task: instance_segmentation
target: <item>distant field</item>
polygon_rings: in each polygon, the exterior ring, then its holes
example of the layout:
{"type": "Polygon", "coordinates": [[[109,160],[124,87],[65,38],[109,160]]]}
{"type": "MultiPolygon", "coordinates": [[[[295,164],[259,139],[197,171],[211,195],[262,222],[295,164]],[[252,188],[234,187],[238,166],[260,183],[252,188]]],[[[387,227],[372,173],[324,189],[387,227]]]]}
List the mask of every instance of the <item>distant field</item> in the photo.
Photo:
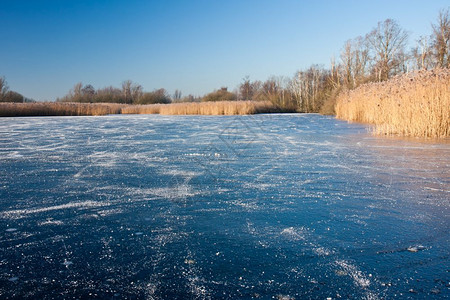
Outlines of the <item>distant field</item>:
{"type": "Polygon", "coordinates": [[[439,69],[427,71],[423,70],[402,75],[385,82],[367,84],[347,93],[343,93],[338,97],[336,107],[336,114],[338,118],[350,121],[367,123],[376,125],[375,130],[377,134],[441,138],[450,136],[450,69],[439,69]]]}
{"type": "Polygon", "coordinates": [[[35,116],[75,116],[98,115],[121,114],[153,114],[176,115],[239,115],[278,112],[283,112],[279,108],[269,102],[263,101],[221,101],[217,102],[189,103],[158,104],[142,105],[112,104],[114,103],[97,103],[93,104],[87,103],[61,103],[55,102],[33,103],[0,103],[0,117],[35,116]]]}

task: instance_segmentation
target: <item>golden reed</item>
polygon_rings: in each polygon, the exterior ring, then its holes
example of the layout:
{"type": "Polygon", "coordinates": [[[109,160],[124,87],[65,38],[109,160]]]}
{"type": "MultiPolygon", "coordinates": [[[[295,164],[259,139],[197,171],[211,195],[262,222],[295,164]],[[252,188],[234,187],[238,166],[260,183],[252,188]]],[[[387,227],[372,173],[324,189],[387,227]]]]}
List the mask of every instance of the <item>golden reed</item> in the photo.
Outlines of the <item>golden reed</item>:
{"type": "Polygon", "coordinates": [[[269,102],[251,101],[219,101],[217,102],[185,103],[160,104],[140,105],[133,105],[122,108],[122,114],[151,114],[174,115],[241,115],[274,112],[278,112],[275,106],[269,102]]]}
{"type": "Polygon", "coordinates": [[[450,69],[436,69],[427,71],[421,70],[397,76],[385,82],[365,84],[351,91],[343,92],[338,96],[335,108],[337,118],[352,121],[373,124],[375,125],[375,133],[380,134],[419,137],[446,138],[450,136],[450,69]]]}
{"type": "Polygon", "coordinates": [[[221,101],[219,102],[185,103],[161,104],[139,105],[134,105],[107,103],[96,103],[92,104],[86,103],[73,103],[53,102],[31,103],[0,103],[0,117],[31,116],[74,116],[97,115],[120,114],[153,114],[176,115],[238,115],[262,113],[277,112],[281,111],[270,102],[248,101],[221,101]]]}
{"type": "Polygon", "coordinates": [[[76,103],[42,102],[37,102],[35,103],[0,103],[0,117],[30,116],[75,116],[98,115],[116,114],[120,113],[122,107],[127,106],[122,104],[102,103],[97,103],[93,104],[87,103],[76,103]]]}

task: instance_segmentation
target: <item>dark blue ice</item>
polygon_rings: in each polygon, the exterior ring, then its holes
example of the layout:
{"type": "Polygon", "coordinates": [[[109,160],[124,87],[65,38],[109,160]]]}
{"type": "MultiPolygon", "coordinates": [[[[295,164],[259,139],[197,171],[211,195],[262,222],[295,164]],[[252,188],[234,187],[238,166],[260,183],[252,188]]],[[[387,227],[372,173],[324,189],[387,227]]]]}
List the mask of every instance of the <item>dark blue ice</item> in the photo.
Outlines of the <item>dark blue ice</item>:
{"type": "Polygon", "coordinates": [[[294,114],[290,115],[223,116],[131,116],[15,118],[0,118],[0,299],[69,299],[73,298],[136,299],[439,299],[450,297],[450,141],[373,137],[365,126],[343,122],[330,117],[294,114]]]}

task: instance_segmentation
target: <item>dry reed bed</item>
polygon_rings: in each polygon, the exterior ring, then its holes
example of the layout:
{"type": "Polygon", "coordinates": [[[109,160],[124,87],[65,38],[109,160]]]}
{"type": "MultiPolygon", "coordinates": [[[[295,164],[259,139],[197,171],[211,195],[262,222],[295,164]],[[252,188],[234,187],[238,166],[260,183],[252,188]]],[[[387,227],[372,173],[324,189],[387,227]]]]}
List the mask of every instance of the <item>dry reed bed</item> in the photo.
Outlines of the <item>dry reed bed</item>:
{"type": "Polygon", "coordinates": [[[341,93],[338,97],[335,108],[337,118],[352,121],[373,124],[375,125],[375,133],[380,134],[419,137],[446,138],[450,136],[450,69],[437,69],[428,71],[423,70],[409,73],[395,77],[388,81],[363,85],[354,90],[341,93]]]}
{"type": "Polygon", "coordinates": [[[274,105],[269,102],[235,101],[222,101],[220,102],[186,103],[162,104],[140,105],[114,104],[112,103],[98,103],[94,104],[82,103],[57,103],[53,102],[37,103],[0,103],[0,117],[29,116],[73,116],[96,115],[121,114],[152,114],[175,115],[238,115],[262,113],[277,112],[281,112],[274,105]]]}
{"type": "Polygon", "coordinates": [[[92,104],[86,103],[65,103],[44,102],[40,103],[0,103],[0,117],[32,116],[78,116],[97,115],[120,114],[122,107],[127,106],[123,104],[101,103],[92,104]]]}
{"type": "Polygon", "coordinates": [[[221,101],[217,102],[187,103],[162,104],[140,105],[133,105],[122,108],[122,114],[151,114],[174,115],[243,115],[261,113],[278,112],[278,109],[274,105],[269,102],[243,101],[221,101]]]}

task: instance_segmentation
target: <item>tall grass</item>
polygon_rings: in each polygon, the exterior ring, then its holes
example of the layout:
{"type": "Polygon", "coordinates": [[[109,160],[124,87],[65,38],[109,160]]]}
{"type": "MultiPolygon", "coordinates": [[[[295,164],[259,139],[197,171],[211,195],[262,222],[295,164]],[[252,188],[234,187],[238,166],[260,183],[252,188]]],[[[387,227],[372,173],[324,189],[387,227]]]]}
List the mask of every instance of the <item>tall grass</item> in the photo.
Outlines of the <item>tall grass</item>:
{"type": "Polygon", "coordinates": [[[152,114],[175,115],[238,115],[277,112],[283,112],[270,102],[252,101],[221,101],[219,102],[189,103],[159,104],[141,105],[134,105],[107,103],[97,103],[93,104],[83,103],[48,102],[44,103],[0,103],[0,117],[29,116],[72,116],[95,115],[122,114],[152,114]]]}
{"type": "Polygon", "coordinates": [[[121,110],[121,114],[159,114],[160,112],[160,106],[162,106],[162,104],[149,104],[145,105],[128,105],[122,108],[121,110]]]}
{"type": "Polygon", "coordinates": [[[152,113],[166,115],[239,115],[274,112],[279,112],[279,109],[269,102],[251,101],[219,101],[217,102],[187,103],[141,105],[134,105],[125,107],[121,110],[123,114],[147,114],[152,113]]]}
{"type": "Polygon", "coordinates": [[[0,103],[0,117],[30,116],[77,116],[96,115],[119,114],[121,111],[122,107],[127,106],[123,104],[103,103],[90,104],[88,103],[69,103],[47,102],[42,102],[38,103],[0,103]]]}
{"type": "Polygon", "coordinates": [[[337,118],[351,121],[374,124],[376,134],[442,138],[450,136],[450,69],[436,69],[428,71],[423,70],[409,73],[395,77],[385,82],[365,84],[354,90],[341,93],[338,97],[335,108],[337,118]]]}

